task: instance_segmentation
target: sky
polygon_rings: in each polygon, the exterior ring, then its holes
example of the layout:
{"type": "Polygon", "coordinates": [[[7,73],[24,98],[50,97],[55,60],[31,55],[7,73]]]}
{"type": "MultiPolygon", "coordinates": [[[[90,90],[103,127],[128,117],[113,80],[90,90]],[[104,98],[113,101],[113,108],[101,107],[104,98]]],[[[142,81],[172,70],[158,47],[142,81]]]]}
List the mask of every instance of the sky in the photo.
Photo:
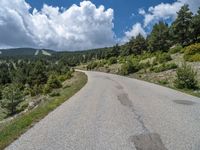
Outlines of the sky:
{"type": "Polygon", "coordinates": [[[89,1],[83,0],[82,1],[78,0],[0,0],[0,48],[27,47],[40,48],[46,48],[61,51],[65,50],[69,51],[90,49],[111,46],[117,43],[125,43],[132,37],[142,34],[145,38],[152,29],[152,25],[161,20],[170,24],[177,16],[177,12],[183,4],[188,4],[192,12],[195,13],[200,5],[200,0],[141,0],[143,1],[135,0],[93,0],[89,1]]]}

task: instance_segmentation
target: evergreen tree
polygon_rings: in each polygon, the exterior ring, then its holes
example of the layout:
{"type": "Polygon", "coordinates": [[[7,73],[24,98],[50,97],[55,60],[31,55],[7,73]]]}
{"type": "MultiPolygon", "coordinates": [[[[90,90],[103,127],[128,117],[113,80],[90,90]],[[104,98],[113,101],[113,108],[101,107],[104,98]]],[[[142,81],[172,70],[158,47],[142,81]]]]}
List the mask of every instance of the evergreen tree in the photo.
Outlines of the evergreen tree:
{"type": "Polygon", "coordinates": [[[106,57],[108,58],[112,57],[116,57],[119,56],[120,52],[120,47],[117,43],[115,46],[108,50],[106,57]]]}
{"type": "Polygon", "coordinates": [[[19,103],[23,101],[23,94],[22,96],[21,92],[16,84],[10,84],[10,85],[4,88],[2,92],[2,99],[0,101],[2,109],[3,108],[7,109],[9,115],[11,115],[15,114],[17,110],[17,105],[18,107],[19,103]]]}
{"type": "Polygon", "coordinates": [[[178,15],[176,19],[172,25],[174,35],[177,43],[179,43],[183,45],[184,46],[189,44],[191,36],[190,26],[191,26],[192,17],[192,13],[189,9],[189,6],[185,4],[185,5],[182,6],[180,10],[177,14],[178,15]]]}
{"type": "Polygon", "coordinates": [[[169,29],[167,25],[163,22],[158,22],[160,23],[156,23],[153,27],[152,31],[148,38],[148,49],[151,51],[156,51],[160,50],[163,51],[167,51],[169,49],[170,45],[169,42],[170,44],[169,37],[169,29]]]}
{"type": "Polygon", "coordinates": [[[199,10],[198,10],[196,15],[192,18],[192,28],[193,42],[200,42],[200,8],[199,6],[199,10]]]}
{"type": "Polygon", "coordinates": [[[132,43],[131,50],[134,54],[140,54],[147,49],[147,46],[145,38],[140,34],[138,35],[137,35],[135,39],[134,39],[132,43]]]}

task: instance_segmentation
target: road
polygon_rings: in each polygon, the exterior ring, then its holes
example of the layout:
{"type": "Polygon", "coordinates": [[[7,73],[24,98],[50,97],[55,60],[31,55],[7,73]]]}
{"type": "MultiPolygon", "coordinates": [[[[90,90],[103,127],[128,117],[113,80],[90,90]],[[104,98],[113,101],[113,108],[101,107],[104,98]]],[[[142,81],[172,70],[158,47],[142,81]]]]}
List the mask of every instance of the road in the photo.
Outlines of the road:
{"type": "Polygon", "coordinates": [[[95,72],[85,72],[88,76],[88,83],[75,95],[43,119],[14,142],[10,146],[5,149],[9,150],[200,150],[200,99],[180,92],[157,85],[134,79],[110,74],[95,72]]]}

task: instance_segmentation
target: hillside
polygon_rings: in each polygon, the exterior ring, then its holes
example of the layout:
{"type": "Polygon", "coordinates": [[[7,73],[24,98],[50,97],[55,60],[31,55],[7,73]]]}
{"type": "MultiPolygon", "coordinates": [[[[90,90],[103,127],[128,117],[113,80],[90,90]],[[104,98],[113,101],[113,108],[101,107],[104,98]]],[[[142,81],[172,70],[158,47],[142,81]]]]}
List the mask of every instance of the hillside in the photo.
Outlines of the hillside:
{"type": "Polygon", "coordinates": [[[0,49],[0,57],[5,57],[9,56],[7,57],[23,56],[39,56],[43,55],[46,56],[50,56],[56,52],[52,50],[43,49],[39,49],[27,48],[14,48],[12,49],[0,49]]]}

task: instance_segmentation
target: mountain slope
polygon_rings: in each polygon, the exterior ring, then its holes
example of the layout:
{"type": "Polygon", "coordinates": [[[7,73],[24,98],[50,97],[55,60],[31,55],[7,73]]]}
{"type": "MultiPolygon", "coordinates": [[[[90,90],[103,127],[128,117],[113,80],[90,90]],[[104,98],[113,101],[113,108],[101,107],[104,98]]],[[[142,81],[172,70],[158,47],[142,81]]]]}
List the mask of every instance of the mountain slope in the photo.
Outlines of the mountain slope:
{"type": "Polygon", "coordinates": [[[56,53],[56,52],[52,50],[42,49],[25,48],[24,48],[15,48],[11,49],[1,49],[0,52],[0,57],[9,56],[11,57],[16,56],[34,56],[43,55],[50,56],[54,53],[56,53]]]}

